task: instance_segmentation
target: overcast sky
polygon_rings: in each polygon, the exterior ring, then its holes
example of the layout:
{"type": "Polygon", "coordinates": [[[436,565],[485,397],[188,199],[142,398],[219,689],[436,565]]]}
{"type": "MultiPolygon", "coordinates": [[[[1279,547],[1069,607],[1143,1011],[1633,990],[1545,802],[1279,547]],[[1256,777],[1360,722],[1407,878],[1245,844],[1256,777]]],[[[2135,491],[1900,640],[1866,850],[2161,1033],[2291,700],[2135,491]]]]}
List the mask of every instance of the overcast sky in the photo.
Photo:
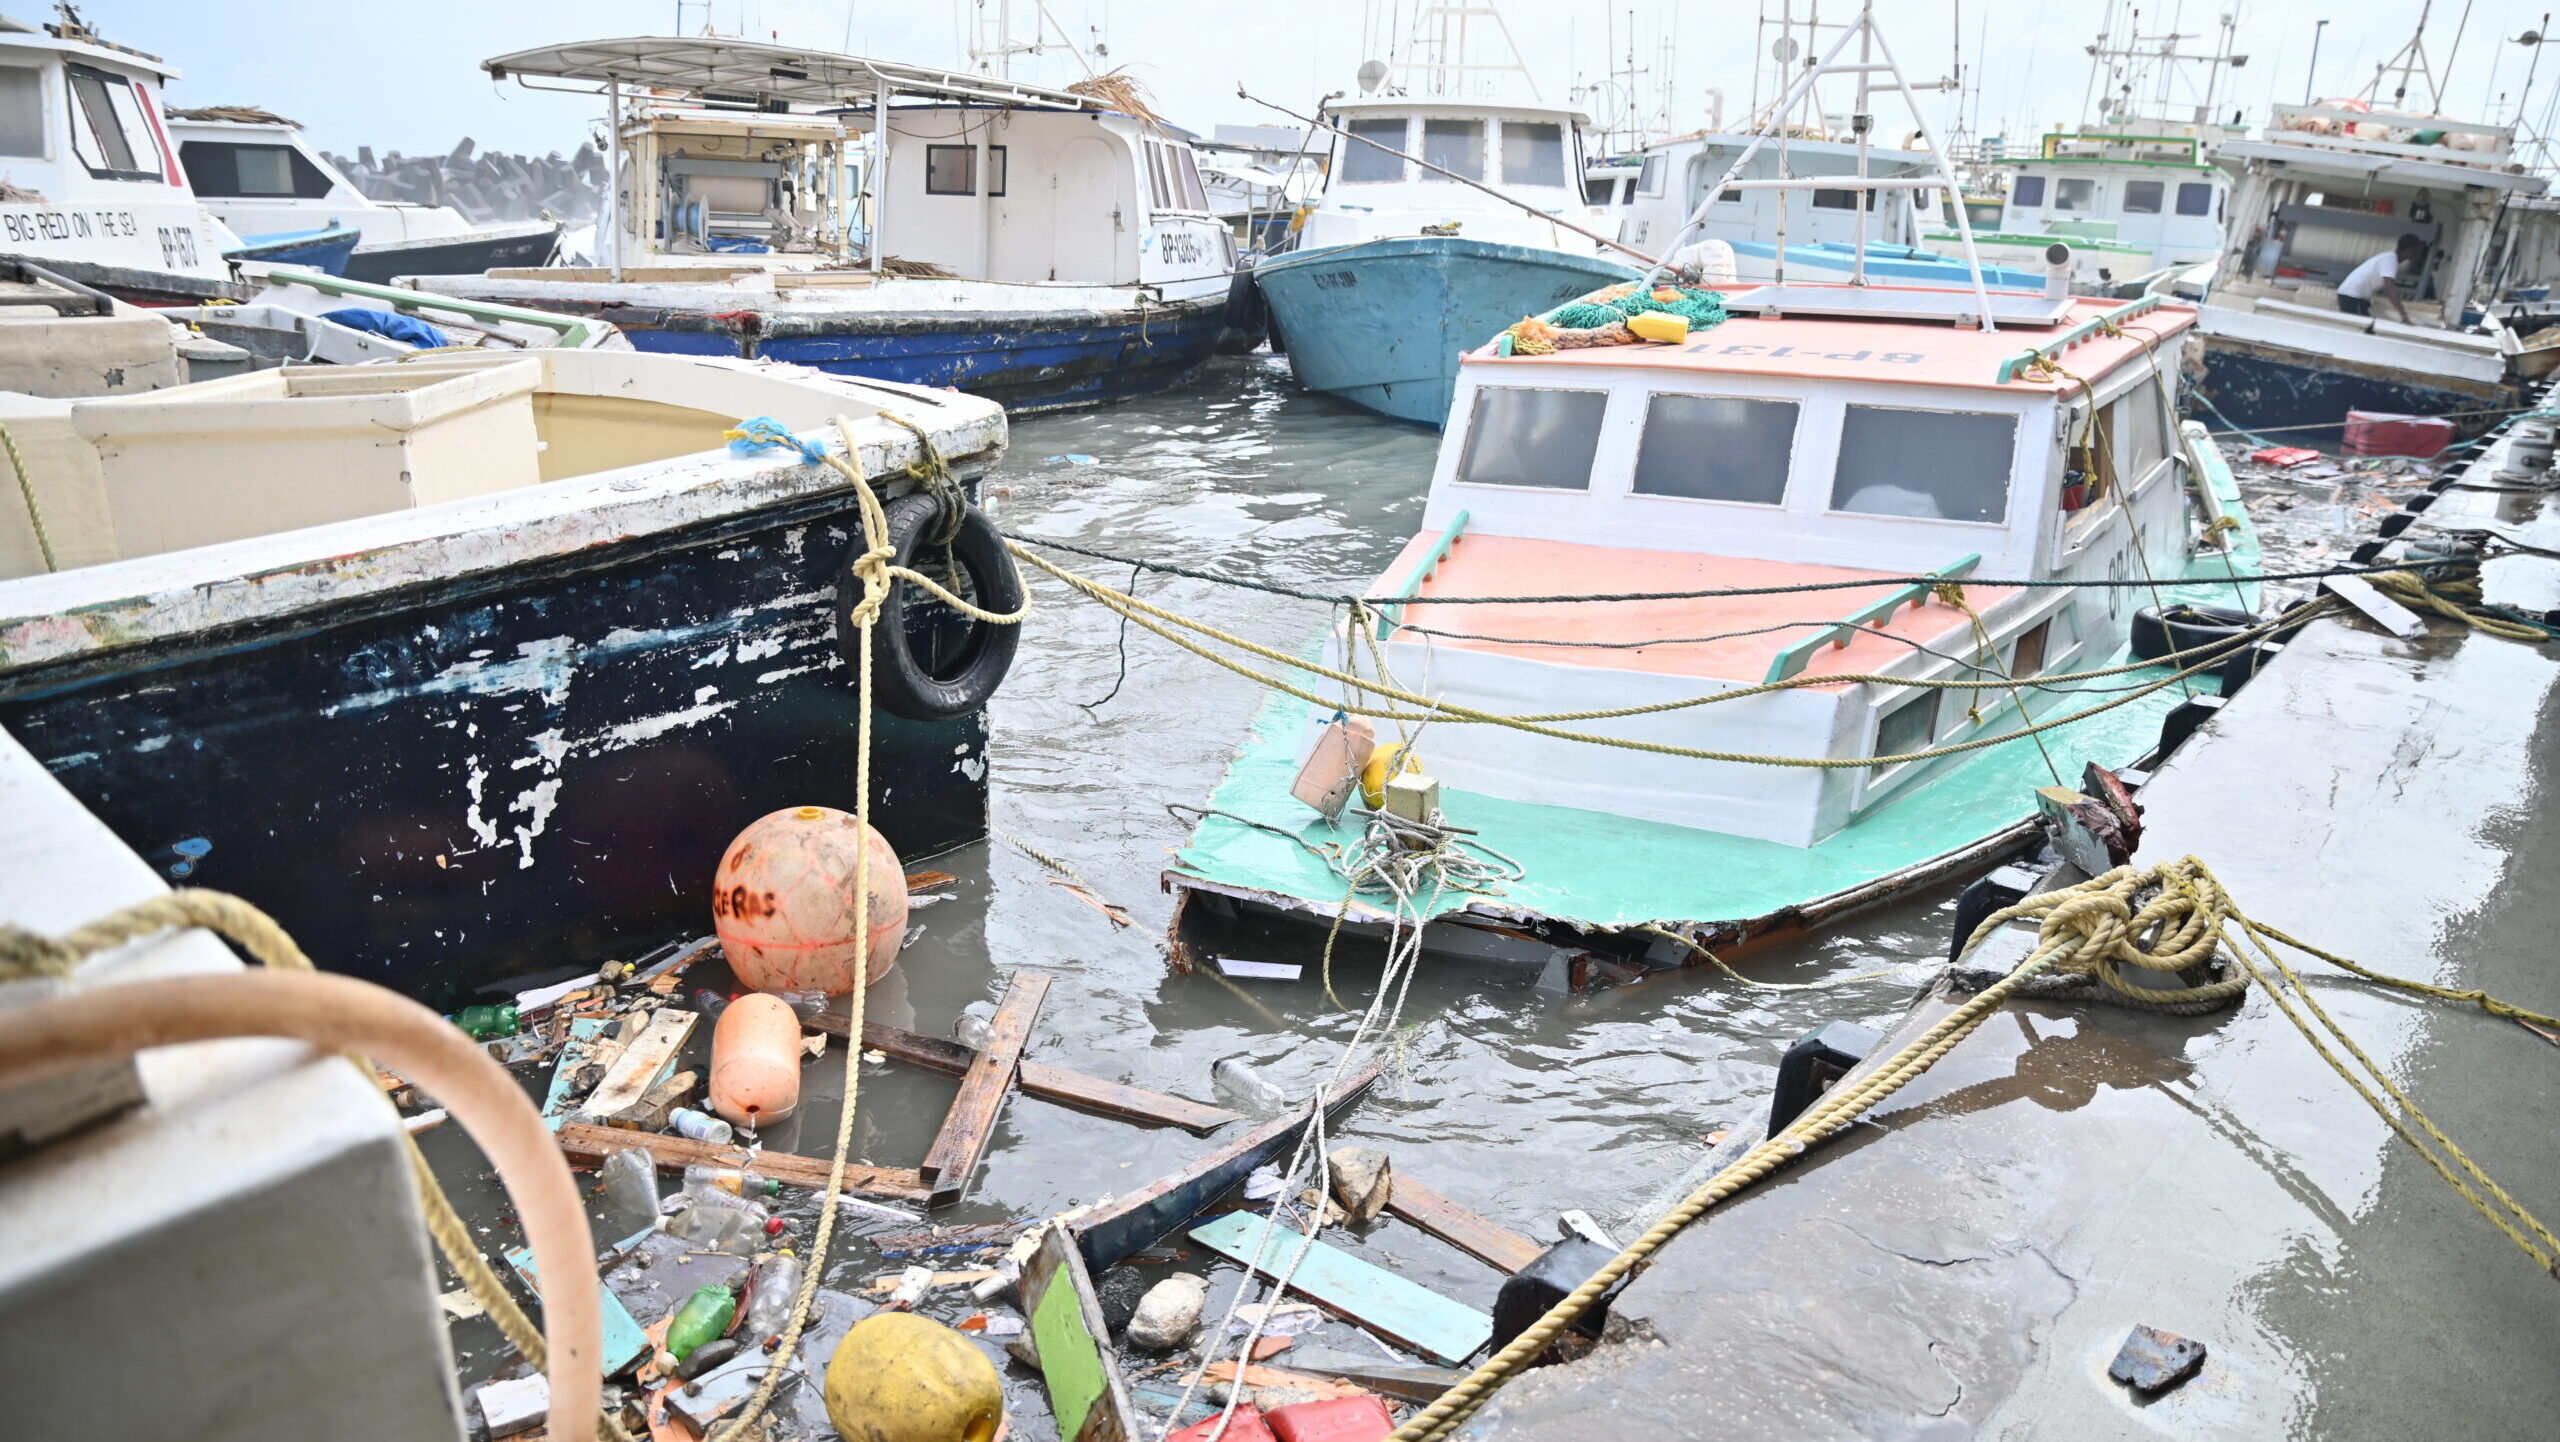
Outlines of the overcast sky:
{"type": "MultiPolygon", "coordinates": [[[[443,151],[468,134],[484,147],[526,152],[573,149],[595,124],[598,102],[493,84],[476,68],[483,58],[547,43],[677,31],[676,0],[88,0],[81,9],[106,38],[167,57],[185,73],[169,90],[174,104],[258,104],[300,120],[320,148],[443,151]]],[[[1277,118],[1235,97],[1236,83],[1298,110],[1328,91],[1351,88],[1360,61],[1384,49],[1389,9],[1408,17],[1416,0],[1052,0],[1051,13],[1082,41],[1099,29],[1111,66],[1127,66],[1168,118],[1205,134],[1217,123],[1270,123],[1277,118]]],[[[1981,130],[2021,136],[2080,119],[2090,70],[2083,49],[2101,28],[2105,0],[1879,0],[1885,36],[1915,81],[1948,74],[1960,9],[1964,63],[1980,77],[1981,130]]],[[[1606,77],[1612,14],[1622,56],[1630,12],[1655,92],[1661,41],[1676,46],[1678,129],[1705,125],[1711,87],[1722,88],[1731,120],[1746,108],[1754,84],[1748,0],[1505,0],[1503,13],[1547,99],[1606,77]]],[[[2237,104],[2256,125],[2270,102],[2302,99],[2316,17],[2330,17],[2317,57],[2321,93],[2353,94],[2407,38],[2418,7],[2409,0],[2242,0],[2236,49],[2251,57],[2237,77],[2237,104]]],[[[709,19],[720,31],[931,65],[964,67],[971,0],[710,0],[709,19]]],[[[2540,24],[2552,0],[2474,0],[2457,50],[2462,0],[2438,0],[2426,35],[2456,119],[2504,118],[2516,109],[2534,50],[2507,42],[2540,24]]],[[[2180,48],[2210,50],[2223,4],[2147,0],[2141,28],[2205,33],[2180,48]]],[[[1082,74],[1064,55],[1017,59],[1015,77],[1058,84],[1082,74]]],[[[2534,83],[2531,120],[2560,88],[2560,52],[2534,83]]],[[[0,0],[0,9],[24,19],[50,18],[34,0],[0,0]]],[[[1907,127],[1893,104],[1880,109],[1879,132],[1898,137],[1907,127]]],[[[1923,96],[1932,124],[1945,124],[1953,98],[1923,96]]],[[[682,6],[684,31],[701,29],[705,5],[682,6]]],[[[1032,0],[1015,0],[1018,30],[1028,35],[1032,0]]],[[[1848,0],[1828,0],[1826,15],[1851,14],[1848,0]]]]}

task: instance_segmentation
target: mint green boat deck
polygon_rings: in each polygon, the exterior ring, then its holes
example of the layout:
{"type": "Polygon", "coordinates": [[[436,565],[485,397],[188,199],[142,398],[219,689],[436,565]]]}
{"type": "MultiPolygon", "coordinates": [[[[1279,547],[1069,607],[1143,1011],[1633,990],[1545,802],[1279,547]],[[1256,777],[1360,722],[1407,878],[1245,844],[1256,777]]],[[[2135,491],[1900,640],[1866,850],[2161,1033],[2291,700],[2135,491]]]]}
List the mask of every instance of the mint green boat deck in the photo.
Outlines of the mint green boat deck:
{"type": "MultiPolygon", "coordinates": [[[[1755,934],[1775,918],[1915,871],[1914,884],[1935,878],[1932,863],[1962,866],[1993,839],[2022,827],[2034,812],[2033,791],[2055,780],[2033,738],[2021,738],[1931,763],[1936,771],[1826,840],[1808,848],[1574,808],[1519,802],[1443,787],[1445,818],[1520,865],[1526,875],[1494,892],[1449,892],[1428,900],[1427,918],[1466,912],[1494,921],[1550,920],[1597,933],[1650,924],[1706,925],[1755,934]]],[[[1343,879],[1307,848],[1348,850],[1364,827],[1355,809],[1330,824],[1290,794],[1311,704],[1277,694],[1264,704],[1208,807],[1281,829],[1305,844],[1215,814],[1204,818],[1167,873],[1167,882],[1298,911],[1384,921],[1391,903],[1384,895],[1354,897],[1346,912],[1343,879]]],[[[2065,785],[2077,785],[2086,763],[2124,767],[2153,751],[2165,715],[2192,694],[2216,695],[2216,682],[2207,673],[2041,736],[2065,785]]],[[[2241,605],[2233,583],[2212,577],[2258,573],[2260,554],[2227,464],[2192,425],[2188,445],[2220,510],[2240,521],[2227,556],[2204,556],[2181,578],[2161,577],[2169,601],[2241,605]]],[[[2116,692],[2030,694],[2031,715],[2046,716],[2086,709],[2116,692]]],[[[2097,683],[2110,688],[2165,678],[2173,668],[2158,667],[2097,683]]],[[[2020,725],[2013,708],[1989,724],[2005,733],[2020,725]]],[[[2078,668],[2095,669],[2133,659],[2121,652],[2078,668]]],[[[2258,588],[2244,582],[2237,588],[2254,610],[2258,588]]]]}

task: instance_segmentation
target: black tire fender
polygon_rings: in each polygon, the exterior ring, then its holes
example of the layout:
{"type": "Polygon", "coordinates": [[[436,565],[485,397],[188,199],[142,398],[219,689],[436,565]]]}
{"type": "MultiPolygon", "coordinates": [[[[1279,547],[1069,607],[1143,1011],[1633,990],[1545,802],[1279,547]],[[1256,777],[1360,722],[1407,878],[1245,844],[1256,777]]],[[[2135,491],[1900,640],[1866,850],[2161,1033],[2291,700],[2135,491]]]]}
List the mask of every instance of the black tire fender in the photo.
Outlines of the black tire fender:
{"type": "MultiPolygon", "coordinates": [[[[917,585],[893,577],[874,626],[872,688],[875,704],[894,715],[919,722],[949,721],[981,710],[1000,687],[1018,650],[1020,626],[987,624],[956,612],[917,585]]],[[[919,571],[988,612],[1009,613],[1020,608],[1026,595],[1021,577],[994,526],[979,508],[968,504],[949,548],[949,568],[958,575],[945,575],[944,548],[930,541],[941,513],[940,503],[929,493],[914,490],[884,504],[892,564],[919,571]]],[[[837,577],[835,610],[839,648],[849,668],[860,665],[859,636],[851,616],[863,593],[852,564],[862,551],[860,538],[837,577]]]]}
{"type": "MultiPolygon", "coordinates": [[[[2167,607],[2146,606],[2135,611],[2130,630],[2130,647],[2137,658],[2149,660],[2231,639],[2261,624],[2264,619],[2251,612],[2229,607],[2175,602],[2167,607]]],[[[2186,656],[2180,663],[2189,666],[2210,658],[2203,656],[2186,656]]]]}

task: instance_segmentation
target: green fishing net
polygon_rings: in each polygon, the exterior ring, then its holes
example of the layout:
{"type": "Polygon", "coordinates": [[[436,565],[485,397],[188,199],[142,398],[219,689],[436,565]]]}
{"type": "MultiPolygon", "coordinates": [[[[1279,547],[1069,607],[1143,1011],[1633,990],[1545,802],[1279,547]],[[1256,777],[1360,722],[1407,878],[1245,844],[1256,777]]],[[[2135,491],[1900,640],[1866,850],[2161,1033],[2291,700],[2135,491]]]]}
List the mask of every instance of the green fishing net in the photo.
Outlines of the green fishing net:
{"type": "Polygon", "coordinates": [[[1688,321],[1692,330],[1706,329],[1720,323],[1727,315],[1720,295],[1712,290],[1675,287],[1657,287],[1676,291],[1679,299],[1668,301],[1654,299],[1654,290],[1635,290],[1615,300],[1599,301],[1588,298],[1563,305],[1547,317],[1549,323],[1561,329],[1576,330],[1595,329],[1642,313],[1657,312],[1678,315],[1688,321]]]}

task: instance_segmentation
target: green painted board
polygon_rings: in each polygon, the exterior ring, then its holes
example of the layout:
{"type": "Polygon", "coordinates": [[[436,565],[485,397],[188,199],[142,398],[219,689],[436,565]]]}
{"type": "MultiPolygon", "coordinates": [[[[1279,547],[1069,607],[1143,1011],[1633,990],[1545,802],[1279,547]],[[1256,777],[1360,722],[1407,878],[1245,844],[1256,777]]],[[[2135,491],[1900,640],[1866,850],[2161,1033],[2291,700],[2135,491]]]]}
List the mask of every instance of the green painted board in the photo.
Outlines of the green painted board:
{"type": "Polygon", "coordinates": [[[547,1128],[556,1133],[567,1119],[570,1109],[569,1093],[575,1073],[586,1064],[593,1046],[614,1019],[601,1017],[580,1017],[571,1019],[569,1040],[563,1045],[552,1075],[541,1114],[547,1128]]]}
{"type": "Polygon", "coordinates": [[[1063,1227],[1050,1227],[1022,1272],[1021,1290],[1060,1442],[1139,1442],[1130,1401],[1108,1343],[1108,1332],[1079,1250],[1063,1227]]]}
{"type": "Polygon", "coordinates": [[[1270,1276],[1285,1270],[1302,1243],[1309,1249],[1290,1277],[1289,1288],[1356,1320],[1393,1341],[1447,1364],[1456,1365],[1485,1345],[1492,1333],[1493,1318],[1360,1260],[1321,1241],[1305,1244],[1297,1233],[1284,1227],[1271,1229],[1259,1267],[1254,1260],[1255,1246],[1265,1242],[1265,1218],[1258,1213],[1235,1212],[1191,1230],[1190,1236],[1207,1247],[1270,1276]]]}
{"type": "MultiPolygon", "coordinates": [[[[646,1355],[651,1344],[642,1329],[610,1288],[599,1284],[599,1298],[602,1315],[602,1374],[609,1378],[620,1374],[646,1355]]],[[[541,1290],[530,1248],[518,1247],[505,1250],[505,1259],[538,1297],[541,1290]]],[[[631,1246],[644,1232],[624,1241],[616,1250],[631,1246]]]]}

